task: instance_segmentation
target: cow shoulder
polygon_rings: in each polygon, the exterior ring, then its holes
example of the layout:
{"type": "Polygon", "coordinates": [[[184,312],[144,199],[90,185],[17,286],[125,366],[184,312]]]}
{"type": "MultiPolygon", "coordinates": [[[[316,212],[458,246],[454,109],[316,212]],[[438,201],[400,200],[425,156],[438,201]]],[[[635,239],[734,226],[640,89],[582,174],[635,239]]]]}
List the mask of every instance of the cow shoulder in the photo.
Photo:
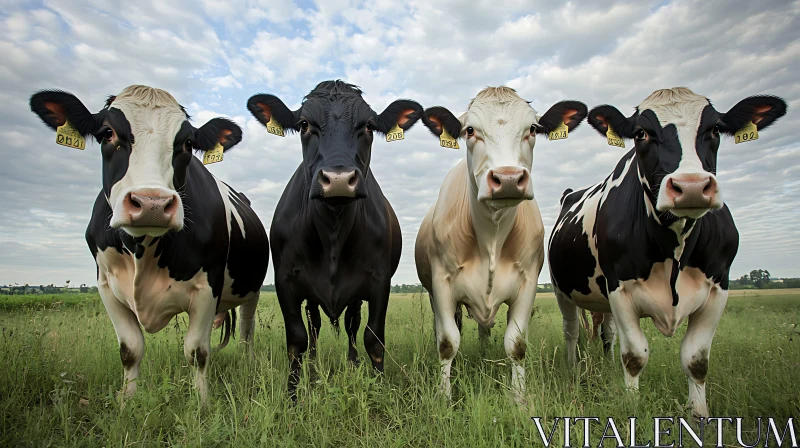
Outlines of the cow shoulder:
{"type": "Polygon", "coordinates": [[[434,250],[435,246],[433,242],[433,227],[432,223],[435,203],[429,210],[421,223],[417,234],[414,251],[415,255],[415,261],[417,273],[421,283],[428,291],[431,291],[432,285],[432,279],[431,256],[434,250]]]}
{"type": "Polygon", "coordinates": [[[477,245],[475,231],[471,220],[468,181],[468,167],[465,158],[450,170],[443,183],[437,200],[433,210],[432,223],[432,254],[443,262],[446,269],[451,272],[456,272],[459,267],[478,255],[476,249],[477,245]]]}
{"type": "Polygon", "coordinates": [[[107,200],[103,191],[100,191],[96,199],[92,212],[91,218],[86,230],[85,237],[93,258],[97,259],[97,253],[103,251],[109,247],[112,247],[122,254],[125,250],[118,231],[110,227],[109,222],[112,212],[107,200]]]}
{"type": "Polygon", "coordinates": [[[521,272],[525,272],[533,265],[542,267],[544,256],[543,248],[544,234],[544,229],[538,205],[535,200],[524,201],[518,205],[514,224],[503,246],[501,253],[501,258],[514,263],[519,263],[518,268],[521,272]]]}
{"type": "Polygon", "coordinates": [[[724,205],[719,211],[705,214],[698,223],[696,244],[690,253],[686,265],[700,269],[705,274],[707,278],[711,278],[724,289],[728,289],[730,267],[738,251],[739,243],[739,234],[728,206],[724,205]]]}

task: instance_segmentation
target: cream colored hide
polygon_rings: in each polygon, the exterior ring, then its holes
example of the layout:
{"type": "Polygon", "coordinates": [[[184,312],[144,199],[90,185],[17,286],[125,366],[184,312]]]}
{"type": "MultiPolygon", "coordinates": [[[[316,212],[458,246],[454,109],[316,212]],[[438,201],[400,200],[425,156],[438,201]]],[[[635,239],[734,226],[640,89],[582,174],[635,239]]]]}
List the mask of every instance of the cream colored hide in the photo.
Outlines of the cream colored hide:
{"type": "Polygon", "coordinates": [[[443,183],[437,200],[422,222],[416,242],[415,253],[417,271],[422,284],[429,293],[435,319],[435,332],[441,367],[441,392],[451,397],[450,375],[451,365],[460,345],[460,315],[462,304],[479,325],[482,355],[501,303],[508,305],[508,324],[504,339],[504,348],[512,363],[511,387],[516,403],[525,404],[525,373],[523,362],[526,352],[526,338],[544,253],[542,219],[529,182],[520,184],[519,198],[496,200],[491,199],[491,181],[486,180],[494,170],[522,170],[529,178],[536,134],[531,131],[538,121],[535,111],[510,88],[485,88],[470,104],[468,111],[459,119],[467,146],[467,157],[450,170],[443,183]]]}

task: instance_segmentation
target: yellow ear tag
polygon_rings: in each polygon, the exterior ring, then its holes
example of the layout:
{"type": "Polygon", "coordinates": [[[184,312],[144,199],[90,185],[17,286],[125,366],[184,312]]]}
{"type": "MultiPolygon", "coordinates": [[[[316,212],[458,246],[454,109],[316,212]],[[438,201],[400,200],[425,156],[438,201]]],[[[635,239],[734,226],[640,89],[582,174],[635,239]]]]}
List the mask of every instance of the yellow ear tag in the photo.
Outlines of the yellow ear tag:
{"type": "Polygon", "coordinates": [[[735,133],[735,143],[737,144],[754,140],[756,140],[759,138],[757,126],[751,121],[746,124],[740,130],[735,133]]]}
{"type": "Polygon", "coordinates": [[[568,128],[565,123],[562,122],[558,127],[549,133],[549,140],[557,140],[564,139],[568,138],[568,134],[569,132],[568,128]]]}
{"type": "Polygon", "coordinates": [[[56,133],[56,143],[60,145],[75,148],[81,150],[85,150],[85,140],[83,136],[66,121],[65,123],[57,128],[56,133]]]}
{"type": "Polygon", "coordinates": [[[440,136],[440,146],[442,147],[454,149],[460,149],[458,144],[457,139],[453,138],[446,130],[443,126],[442,128],[442,132],[440,136]]]}
{"type": "Polygon", "coordinates": [[[275,122],[274,116],[271,116],[269,121],[266,125],[268,133],[276,135],[283,137],[285,136],[283,126],[276,121],[275,122]]]}
{"type": "Polygon", "coordinates": [[[386,135],[386,141],[389,142],[396,141],[404,139],[404,130],[397,123],[386,135]]]}
{"type": "Polygon", "coordinates": [[[218,143],[215,147],[209,150],[204,153],[203,162],[204,165],[220,162],[223,160],[223,149],[222,144],[218,143]]]}
{"type": "Polygon", "coordinates": [[[612,146],[616,146],[621,148],[625,148],[624,140],[615,133],[609,125],[606,135],[607,135],[607,139],[608,145],[612,146]]]}

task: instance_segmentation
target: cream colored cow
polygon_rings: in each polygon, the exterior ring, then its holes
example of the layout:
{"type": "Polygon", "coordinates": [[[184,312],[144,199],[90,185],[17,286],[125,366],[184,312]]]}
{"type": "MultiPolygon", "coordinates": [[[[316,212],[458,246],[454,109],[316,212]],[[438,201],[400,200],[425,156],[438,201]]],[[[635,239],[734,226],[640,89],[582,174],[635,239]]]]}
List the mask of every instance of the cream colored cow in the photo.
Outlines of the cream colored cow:
{"type": "Polygon", "coordinates": [[[467,156],[450,171],[443,183],[437,200],[422,222],[416,242],[415,254],[418,276],[429,293],[435,318],[435,332],[441,367],[441,392],[451,397],[450,375],[451,365],[459,347],[461,306],[466,306],[469,315],[478,322],[482,353],[500,305],[508,304],[508,324],[504,340],[505,349],[512,362],[511,388],[518,403],[525,403],[525,383],[523,361],[526,351],[527,330],[544,256],[543,225],[530,180],[536,134],[562,138],[585,118],[588,110],[583,103],[572,101],[559,102],[540,118],[535,110],[512,89],[507,87],[490,87],[481,91],[470,103],[466,112],[458,119],[444,107],[427,108],[423,117],[424,124],[442,141],[442,146],[454,147],[451,136],[466,139],[467,156]]]}

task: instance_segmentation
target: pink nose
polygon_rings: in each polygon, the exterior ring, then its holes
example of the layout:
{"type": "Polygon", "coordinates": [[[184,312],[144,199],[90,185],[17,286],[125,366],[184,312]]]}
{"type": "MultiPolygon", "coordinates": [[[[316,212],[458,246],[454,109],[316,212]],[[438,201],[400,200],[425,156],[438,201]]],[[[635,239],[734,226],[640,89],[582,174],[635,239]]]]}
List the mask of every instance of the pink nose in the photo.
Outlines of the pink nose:
{"type": "Polygon", "coordinates": [[[123,209],[130,217],[131,226],[136,227],[168,227],[177,211],[178,199],[175,193],[164,196],[162,192],[150,190],[142,190],[129,193],[125,198],[123,204],[123,209]]]}
{"type": "Polygon", "coordinates": [[[715,178],[709,174],[686,174],[673,177],[668,179],[666,185],[666,189],[667,197],[672,201],[675,208],[706,208],[710,207],[715,198],[718,190],[715,178]]]}
{"type": "Polygon", "coordinates": [[[319,180],[323,193],[323,197],[327,198],[332,197],[356,197],[356,187],[358,183],[358,179],[355,170],[346,172],[339,172],[320,170],[319,180]]]}
{"type": "Polygon", "coordinates": [[[527,169],[511,166],[504,166],[488,171],[487,180],[492,199],[530,199],[531,197],[528,191],[528,185],[530,180],[530,176],[527,169]]]}

